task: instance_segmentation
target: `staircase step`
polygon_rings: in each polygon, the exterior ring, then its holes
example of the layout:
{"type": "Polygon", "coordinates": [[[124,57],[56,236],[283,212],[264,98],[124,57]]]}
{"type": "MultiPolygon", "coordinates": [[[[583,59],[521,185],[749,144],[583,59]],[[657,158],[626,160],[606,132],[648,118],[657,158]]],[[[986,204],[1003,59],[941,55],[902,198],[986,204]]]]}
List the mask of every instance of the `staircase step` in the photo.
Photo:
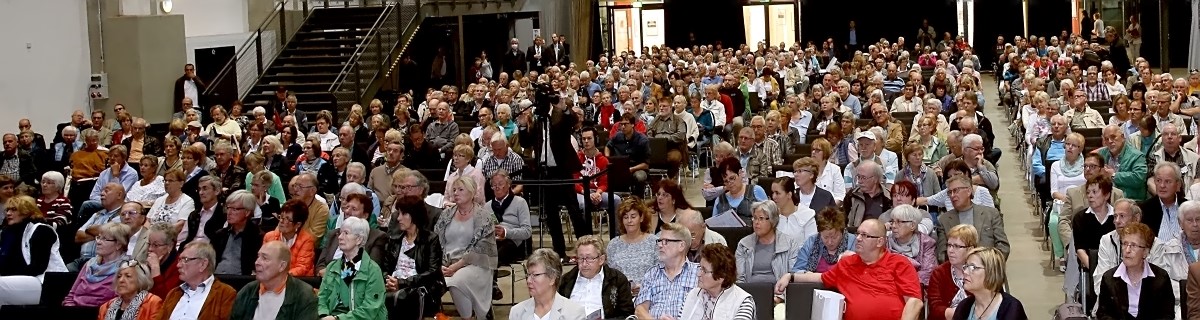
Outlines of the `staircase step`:
{"type": "Polygon", "coordinates": [[[379,15],[359,15],[361,16],[339,17],[334,17],[312,20],[311,18],[309,22],[302,30],[307,31],[326,29],[347,29],[358,28],[367,29],[373,26],[378,19],[379,15]]]}
{"type": "Polygon", "coordinates": [[[318,8],[313,11],[313,16],[338,16],[360,14],[367,14],[374,13],[377,15],[382,13],[384,9],[383,7],[350,7],[346,8],[318,8]]]}
{"type": "Polygon", "coordinates": [[[256,91],[259,90],[272,90],[277,89],[279,85],[287,86],[288,90],[300,92],[310,92],[327,91],[333,84],[330,82],[300,82],[278,81],[265,82],[265,81],[254,86],[252,90],[256,91]]]}
{"type": "Polygon", "coordinates": [[[288,48],[318,47],[350,46],[355,46],[362,42],[362,37],[357,37],[355,38],[347,38],[325,39],[307,39],[300,41],[293,41],[289,44],[288,48]]]}
{"type": "MultiPolygon", "coordinates": [[[[313,101],[318,101],[327,97],[328,93],[329,92],[321,91],[308,92],[294,91],[293,92],[297,97],[298,103],[303,103],[313,101]]],[[[272,101],[275,99],[273,92],[253,92],[246,96],[243,102],[247,104],[254,103],[264,103],[272,101]]]]}
{"type": "Polygon", "coordinates": [[[368,30],[356,30],[319,31],[301,31],[296,33],[296,39],[301,41],[309,39],[339,39],[363,37],[368,33],[368,30]]]}
{"type": "Polygon", "coordinates": [[[275,82],[303,82],[307,83],[316,82],[330,82],[337,78],[339,73],[336,72],[332,73],[299,73],[289,74],[269,73],[261,78],[260,82],[268,83],[275,82]]]}
{"type": "Polygon", "coordinates": [[[294,48],[289,48],[285,49],[281,52],[281,56],[346,56],[351,55],[357,47],[351,46],[349,47],[316,47],[294,48]]]}
{"type": "Polygon", "coordinates": [[[294,64],[288,65],[276,64],[269,68],[267,72],[268,74],[289,73],[306,73],[310,72],[315,73],[327,73],[331,72],[334,73],[339,72],[343,69],[345,65],[341,63],[334,63],[330,64],[294,64]]]}
{"type": "Polygon", "coordinates": [[[274,63],[293,64],[297,64],[318,63],[325,64],[346,63],[349,59],[349,55],[344,55],[328,56],[322,55],[320,56],[281,56],[276,59],[274,63]]]}

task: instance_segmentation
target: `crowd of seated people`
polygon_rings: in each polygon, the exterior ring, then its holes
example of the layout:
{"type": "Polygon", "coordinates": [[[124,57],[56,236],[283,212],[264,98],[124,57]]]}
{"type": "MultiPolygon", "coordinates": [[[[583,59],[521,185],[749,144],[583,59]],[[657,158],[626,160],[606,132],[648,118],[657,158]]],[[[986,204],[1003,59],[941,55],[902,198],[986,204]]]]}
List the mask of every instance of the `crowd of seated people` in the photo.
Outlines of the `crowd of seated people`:
{"type": "MultiPolygon", "coordinates": [[[[379,101],[351,108],[343,124],[330,112],[299,111],[297,93],[281,89],[272,110],[195,106],[187,99],[166,133],[151,133],[145,120],[120,109],[73,114],[51,145],[5,143],[0,189],[6,215],[0,235],[0,305],[55,304],[98,307],[101,319],[157,313],[160,318],[240,319],[289,317],[333,319],[409,319],[436,315],[445,296],[461,318],[504,318],[493,311],[497,267],[524,261],[530,297],[509,311],[512,318],[544,317],[548,310],[573,320],[598,312],[604,318],[752,318],[777,306],[754,304],[743,283],[772,283],[780,305],[791,282],[816,282],[847,295],[846,319],[917,318],[927,304],[931,318],[968,319],[1024,315],[1020,302],[1005,291],[1004,262],[1012,252],[999,209],[996,134],[1000,120],[984,116],[978,58],[956,45],[933,54],[928,69],[912,58],[901,39],[874,43],[832,68],[821,67],[831,52],[799,46],[648,48],[643,52],[606,55],[582,65],[551,63],[510,68],[460,87],[446,86],[397,97],[394,107],[379,101]],[[576,229],[592,220],[573,211],[609,211],[616,237],[580,236],[573,253],[536,247],[534,219],[558,219],[556,210],[537,210],[540,188],[520,184],[546,147],[524,133],[543,122],[534,112],[536,83],[547,83],[564,98],[555,107],[579,115],[568,139],[582,167],[570,175],[588,182],[570,186],[577,199],[565,199],[576,229]],[[37,294],[8,294],[38,289],[46,272],[78,272],[64,301],[39,301],[37,294]],[[742,222],[745,237],[727,239],[704,219],[730,214],[742,222]],[[697,192],[674,180],[709,165],[697,192]],[[221,281],[230,276],[253,277],[255,281],[237,289],[221,281]]],[[[1021,78],[1030,71],[1040,80],[1005,79],[1015,98],[1001,100],[1017,114],[1018,140],[1032,148],[1009,158],[1033,164],[1031,178],[1050,186],[1047,198],[1068,202],[1057,211],[1061,251],[1074,252],[1084,267],[1107,266],[1119,273],[1165,274],[1178,281],[1183,268],[1156,266],[1156,246],[1181,252],[1200,239],[1200,223],[1185,197],[1198,171],[1194,143],[1182,139],[1194,130],[1180,118],[1200,106],[1141,66],[1129,97],[1094,94],[1114,82],[1121,70],[1099,65],[1049,81],[1037,73],[1042,59],[1005,58],[1021,78]],[[1118,192],[1140,201],[1141,219],[1155,237],[1139,242],[1135,222],[1116,229],[1108,202],[1118,192]],[[1097,123],[1092,101],[1124,101],[1114,124],[1097,123]],[[1100,128],[1103,145],[1094,154],[1071,129],[1100,128]],[[1146,249],[1140,262],[1113,250],[1146,249]],[[1093,264],[1086,250],[1109,251],[1093,264]]],[[[1120,295],[1110,273],[1093,287],[1101,302],[1120,295]]],[[[1074,70],[1076,56],[1067,53],[1050,68],[1074,70]]],[[[1138,313],[1137,308],[1112,305],[1097,314],[1138,313]]],[[[566,42],[556,35],[542,50],[566,42]]],[[[1019,38],[1016,50],[1034,48],[1019,38]]]]}

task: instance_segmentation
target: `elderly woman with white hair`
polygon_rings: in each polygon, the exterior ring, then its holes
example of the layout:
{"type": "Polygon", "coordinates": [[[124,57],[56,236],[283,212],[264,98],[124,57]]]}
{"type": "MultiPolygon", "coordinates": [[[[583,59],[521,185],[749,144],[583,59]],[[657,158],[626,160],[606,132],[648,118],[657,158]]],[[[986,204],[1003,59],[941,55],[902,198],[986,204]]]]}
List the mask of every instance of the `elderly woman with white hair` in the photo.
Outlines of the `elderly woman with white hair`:
{"type": "Polygon", "coordinates": [[[42,175],[41,184],[41,197],[36,199],[36,203],[39,209],[43,214],[46,223],[56,228],[60,226],[69,225],[71,221],[73,210],[71,203],[64,193],[65,181],[62,173],[55,171],[48,171],[42,175]]]}
{"type": "Polygon", "coordinates": [[[384,307],[385,289],[382,272],[378,263],[367,256],[364,247],[371,229],[367,221],[357,217],[352,217],[345,220],[342,227],[337,234],[337,247],[344,254],[329,264],[323,273],[318,299],[318,312],[320,320],[355,319],[367,319],[382,320],[388,318],[388,310],[384,307]]]}
{"type": "Polygon", "coordinates": [[[935,239],[918,231],[920,222],[924,219],[924,214],[921,210],[907,204],[903,204],[891,209],[891,218],[888,222],[887,226],[889,230],[888,244],[890,251],[908,258],[917,271],[918,277],[923,285],[927,285],[933,270],[938,267],[935,239]]]}
{"type": "MultiPolygon", "coordinates": [[[[370,214],[373,209],[371,198],[364,193],[354,192],[344,193],[341,203],[341,215],[328,219],[331,223],[327,230],[335,230],[326,235],[340,235],[339,229],[346,227],[344,222],[352,218],[357,218],[368,222],[368,226],[371,228],[367,235],[366,242],[361,246],[366,254],[381,264],[389,264],[387,252],[388,238],[384,232],[375,227],[370,226],[370,214]],[[336,220],[343,220],[337,229],[333,228],[332,223],[336,220]]],[[[317,260],[316,267],[319,275],[333,261],[345,255],[329,236],[317,260]]]]}
{"type": "Polygon", "coordinates": [[[526,262],[528,276],[526,280],[531,298],[521,302],[512,308],[509,315],[509,319],[555,319],[574,320],[585,319],[585,308],[578,303],[559,294],[558,289],[562,280],[563,268],[560,257],[552,249],[542,248],[533,252],[526,262]]]}
{"type": "Polygon", "coordinates": [[[119,264],[131,258],[126,253],[131,235],[131,228],[127,225],[115,222],[111,222],[100,226],[100,234],[96,239],[96,256],[88,260],[82,268],[70,290],[62,302],[62,306],[98,306],[116,296],[113,285],[119,264]]]}
{"type": "MultiPolygon", "coordinates": [[[[473,201],[456,201],[456,206],[443,211],[434,228],[434,232],[441,241],[443,252],[443,263],[442,272],[456,308],[464,319],[484,318],[491,308],[493,270],[497,267],[498,256],[495,235],[496,219],[492,213],[473,201]]],[[[468,177],[461,177],[451,183],[452,196],[456,199],[474,199],[475,181],[468,177]]]]}
{"type": "Polygon", "coordinates": [[[152,319],[160,313],[163,302],[162,298],[149,292],[154,283],[151,276],[149,266],[136,260],[128,260],[120,264],[114,285],[117,296],[100,306],[97,320],[152,319]]]}
{"type": "Polygon", "coordinates": [[[784,276],[788,274],[795,262],[802,241],[786,233],[778,232],[779,210],[775,203],[769,200],[753,203],[753,233],[741,239],[737,244],[735,254],[737,265],[737,282],[768,283],[774,283],[784,276]]]}

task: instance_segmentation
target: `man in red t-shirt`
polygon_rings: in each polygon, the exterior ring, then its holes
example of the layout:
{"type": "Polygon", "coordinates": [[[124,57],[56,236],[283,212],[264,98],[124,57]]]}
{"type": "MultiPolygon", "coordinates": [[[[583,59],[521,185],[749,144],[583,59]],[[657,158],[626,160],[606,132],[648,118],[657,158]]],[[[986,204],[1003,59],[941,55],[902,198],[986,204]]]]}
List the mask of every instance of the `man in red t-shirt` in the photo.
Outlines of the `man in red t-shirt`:
{"type": "MultiPolygon", "coordinates": [[[[593,127],[584,126],[580,131],[581,150],[578,154],[582,169],[574,175],[577,180],[587,176],[593,176],[599,174],[607,168],[609,161],[596,145],[596,133],[593,127]]],[[[584,193],[583,183],[576,184],[575,188],[578,203],[581,209],[585,209],[591,212],[600,209],[609,211],[610,216],[615,209],[610,210],[607,180],[607,173],[589,181],[588,192],[584,193]]],[[[618,207],[621,202],[621,197],[612,194],[614,203],[613,208],[618,207]]]]}
{"type": "Polygon", "coordinates": [[[781,280],[776,286],[776,293],[783,294],[789,282],[821,282],[825,287],[835,289],[845,296],[847,306],[843,319],[849,320],[872,319],[917,319],[923,307],[921,287],[915,270],[907,258],[887,250],[886,231],[882,223],[874,219],[869,219],[860,224],[857,230],[854,254],[844,254],[834,267],[825,273],[793,273],[783,278],[791,281],[781,280]]]}

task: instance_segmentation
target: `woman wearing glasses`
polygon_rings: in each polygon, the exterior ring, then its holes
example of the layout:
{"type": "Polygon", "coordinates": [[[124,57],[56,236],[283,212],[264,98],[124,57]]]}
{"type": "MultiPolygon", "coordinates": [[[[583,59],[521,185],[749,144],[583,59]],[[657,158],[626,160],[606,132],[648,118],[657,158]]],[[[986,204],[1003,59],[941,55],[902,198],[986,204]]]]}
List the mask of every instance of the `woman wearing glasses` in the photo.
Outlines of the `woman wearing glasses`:
{"type": "Polygon", "coordinates": [[[1175,317],[1175,299],[1171,299],[1174,295],[1170,276],[1165,270],[1146,261],[1156,235],[1144,223],[1134,222],[1118,231],[1122,251],[1121,262],[1117,267],[1103,272],[1096,315],[1101,319],[1171,319],[1175,317]],[[1129,300],[1137,297],[1137,301],[1129,300]],[[1130,291],[1137,292],[1131,295],[1130,291]]]}
{"type": "MultiPolygon", "coordinates": [[[[654,228],[654,218],[642,200],[635,196],[630,199],[623,201],[617,211],[620,215],[621,225],[619,229],[620,235],[609,241],[606,250],[609,254],[609,266],[625,275],[643,275],[653,266],[657,263],[657,236],[651,232],[654,228]]],[[[639,292],[641,276],[633,276],[631,279],[634,296],[639,292]]]]}
{"type": "Polygon", "coordinates": [[[727,246],[717,244],[707,244],[700,251],[700,268],[696,286],[687,294],[683,307],[682,319],[714,319],[751,320],[756,318],[756,306],[753,298],[744,290],[734,285],[734,279],[740,273],[734,266],[737,262],[727,246]]]}
{"type": "Polygon", "coordinates": [[[70,224],[74,212],[70,201],[63,192],[65,184],[65,179],[62,173],[55,171],[48,171],[42,175],[41,186],[41,197],[36,199],[37,206],[42,213],[46,223],[56,228],[62,226],[70,224]]]}
{"type": "Polygon", "coordinates": [[[180,278],[177,264],[179,252],[176,248],[176,241],[178,233],[172,224],[164,223],[151,223],[147,232],[148,242],[147,259],[143,262],[148,268],[148,274],[152,279],[153,285],[149,292],[159,297],[164,297],[173,289],[178,287],[182,282],[180,278]]]}
{"type": "Polygon", "coordinates": [[[163,184],[165,191],[165,196],[155,198],[151,206],[151,209],[147,215],[148,223],[167,223],[174,226],[177,233],[183,230],[185,224],[188,218],[196,208],[193,197],[184,193],[185,175],[184,171],[177,169],[166,172],[163,178],[163,184]]]}
{"type": "Polygon", "coordinates": [[[443,211],[434,228],[434,232],[440,240],[443,250],[443,264],[441,270],[456,308],[464,319],[484,318],[491,308],[493,272],[497,266],[498,256],[495,238],[495,216],[488,210],[473,201],[476,188],[474,179],[464,176],[452,182],[452,194],[456,205],[443,211]]]}
{"type": "Polygon", "coordinates": [[[576,302],[560,295],[557,290],[561,281],[562,269],[561,258],[551,249],[543,248],[537,250],[528,258],[526,263],[528,274],[526,281],[531,298],[519,303],[511,309],[510,318],[515,320],[534,319],[567,320],[581,320],[585,318],[585,309],[576,302]],[[554,317],[550,317],[553,313],[554,317]]]}
{"type": "Polygon", "coordinates": [[[936,249],[936,241],[928,235],[918,232],[918,226],[924,218],[922,211],[910,205],[905,204],[891,209],[891,219],[888,224],[890,235],[888,239],[888,246],[891,251],[908,258],[917,271],[918,277],[922,285],[927,285],[933,269],[937,266],[936,249]]]}
{"type": "Polygon", "coordinates": [[[100,306],[97,320],[122,320],[126,319],[145,320],[156,319],[163,303],[161,298],[149,292],[153,283],[148,266],[136,260],[127,260],[122,263],[117,273],[115,284],[117,296],[100,306]]]}
{"type": "MultiPolygon", "coordinates": [[[[1003,286],[1006,282],[1005,265],[1005,255],[997,248],[975,248],[970,251],[961,269],[963,277],[963,288],[969,295],[961,301],[955,310],[952,319],[957,320],[980,319],[992,319],[1011,320],[1028,319],[1022,304],[1019,300],[1003,290],[1003,286]]],[[[1168,279],[1164,271],[1160,279],[1168,279]]]]}
{"type": "MultiPolygon", "coordinates": [[[[846,216],[839,208],[830,207],[824,209],[817,214],[817,222],[818,234],[808,238],[800,248],[790,272],[795,273],[823,273],[830,269],[845,255],[853,252],[856,241],[854,234],[846,232],[846,216]]],[[[786,287],[791,281],[790,277],[784,277],[777,281],[776,287],[786,287]]]]}
{"type": "Polygon", "coordinates": [[[297,277],[314,277],[314,270],[315,238],[303,227],[308,217],[308,207],[301,199],[291,199],[282,206],[278,219],[278,226],[272,231],[266,233],[262,242],[281,241],[289,245],[290,257],[288,274],[297,277]]]}
{"type": "Polygon", "coordinates": [[[944,320],[953,318],[957,306],[968,296],[963,285],[965,280],[962,267],[966,262],[967,254],[978,245],[978,233],[973,225],[961,224],[949,229],[947,236],[947,261],[938,266],[931,274],[926,290],[929,307],[929,320],[944,320]]]}
{"type": "MultiPolygon", "coordinates": [[[[793,197],[796,201],[796,207],[801,207],[812,210],[812,216],[828,207],[837,207],[837,201],[832,191],[818,185],[818,177],[823,173],[825,168],[835,169],[837,166],[830,166],[828,162],[816,156],[823,153],[831,147],[824,139],[816,139],[813,144],[813,156],[798,159],[793,163],[794,189],[793,197]]],[[[835,184],[842,189],[844,196],[844,179],[835,179],[835,181],[830,181],[829,184],[835,184]]],[[[828,177],[837,176],[836,169],[823,176],[828,177]]],[[[799,240],[802,241],[809,238],[808,234],[799,240]]],[[[784,191],[789,188],[780,186],[784,191]]],[[[773,192],[776,187],[772,185],[773,192]]]]}
{"type": "Polygon", "coordinates": [[[100,226],[100,234],[96,239],[96,256],[88,260],[81,269],[71,289],[62,302],[62,306],[79,306],[96,307],[116,296],[112,286],[120,263],[131,258],[125,254],[131,234],[130,227],[124,224],[113,222],[100,226]]]}
{"type": "Polygon", "coordinates": [[[774,283],[788,273],[795,261],[800,242],[787,233],[777,232],[778,223],[780,219],[778,207],[771,201],[754,202],[752,222],[753,233],[741,239],[736,247],[736,280],[740,283],[748,282],[759,283],[774,283]]]}
{"type": "Polygon", "coordinates": [[[6,214],[2,224],[4,228],[0,232],[0,305],[23,305],[38,304],[42,285],[42,278],[45,272],[63,272],[68,271],[59,252],[59,243],[54,228],[44,223],[44,216],[38,208],[33,198],[21,195],[10,198],[5,202],[6,214]]]}

